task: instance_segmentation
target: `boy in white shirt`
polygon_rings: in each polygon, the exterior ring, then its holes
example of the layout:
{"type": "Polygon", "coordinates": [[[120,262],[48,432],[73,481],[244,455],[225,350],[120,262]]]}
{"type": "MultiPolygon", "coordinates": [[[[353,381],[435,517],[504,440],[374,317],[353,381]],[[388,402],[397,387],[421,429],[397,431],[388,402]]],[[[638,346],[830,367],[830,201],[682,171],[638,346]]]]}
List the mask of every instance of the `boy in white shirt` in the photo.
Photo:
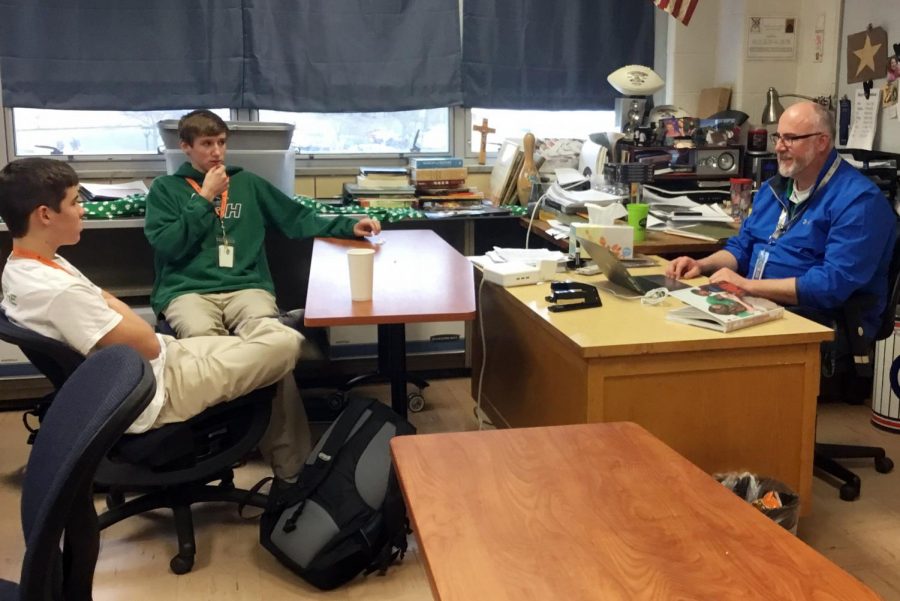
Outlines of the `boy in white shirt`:
{"type": "Polygon", "coordinates": [[[153,400],[127,431],[135,434],[170,423],[187,420],[215,404],[236,398],[261,387],[279,382],[271,422],[260,447],[279,479],[292,480],[298,475],[309,448],[308,428],[291,373],[299,356],[302,337],[269,317],[248,320],[237,328],[236,336],[210,336],[179,340],[153,332],[152,328],[123,302],[95,285],[56,252],[62,246],[75,245],[81,237],[83,210],[79,200],[77,175],[67,163],[43,158],[27,158],[11,162],[0,171],[0,213],[13,238],[13,249],[2,274],[3,299],[0,305],[13,323],[65,343],[84,355],[113,344],[129,345],[150,362],[158,386],[153,400]]]}

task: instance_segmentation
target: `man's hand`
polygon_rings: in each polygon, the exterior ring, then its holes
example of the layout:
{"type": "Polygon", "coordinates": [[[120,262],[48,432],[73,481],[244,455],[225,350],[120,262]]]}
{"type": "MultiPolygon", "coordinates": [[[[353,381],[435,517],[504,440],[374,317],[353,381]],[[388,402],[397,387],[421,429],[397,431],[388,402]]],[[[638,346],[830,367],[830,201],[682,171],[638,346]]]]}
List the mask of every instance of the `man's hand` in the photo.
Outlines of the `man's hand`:
{"type": "Polygon", "coordinates": [[[711,283],[718,283],[725,282],[733,284],[746,291],[749,293],[753,293],[751,281],[728,268],[722,268],[711,275],[709,279],[711,283]]]}
{"type": "Polygon", "coordinates": [[[369,218],[363,218],[354,225],[353,234],[358,237],[362,237],[376,235],[381,232],[381,227],[380,223],[377,219],[369,218]]]}
{"type": "Polygon", "coordinates": [[[698,260],[686,256],[682,256],[675,259],[668,264],[666,270],[666,276],[670,278],[679,279],[690,279],[702,275],[701,267],[698,260]]]}
{"type": "Polygon", "coordinates": [[[229,179],[226,173],[225,166],[220,164],[215,166],[206,173],[200,193],[200,195],[210,202],[213,202],[216,197],[220,197],[228,187],[229,179]]]}

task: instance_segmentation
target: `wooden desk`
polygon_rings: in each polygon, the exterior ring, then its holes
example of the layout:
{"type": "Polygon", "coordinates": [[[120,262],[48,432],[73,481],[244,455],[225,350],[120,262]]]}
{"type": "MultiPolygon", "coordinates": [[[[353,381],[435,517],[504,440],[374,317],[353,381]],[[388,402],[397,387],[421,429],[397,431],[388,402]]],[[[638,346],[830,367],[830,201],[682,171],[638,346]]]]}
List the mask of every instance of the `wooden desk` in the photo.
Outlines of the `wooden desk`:
{"type": "MultiPolygon", "coordinates": [[[[716,242],[702,240],[655,231],[647,231],[645,241],[635,244],[634,251],[636,253],[673,257],[683,255],[706,255],[721,249],[722,245],[716,242]]],[[[546,221],[535,219],[532,226],[532,233],[552,243],[564,251],[568,251],[568,239],[558,239],[551,236],[548,232],[550,226],[546,221]]],[[[527,217],[520,217],[520,224],[527,229],[529,221],[527,217]]]]}
{"type": "Polygon", "coordinates": [[[367,241],[326,238],[314,240],[304,319],[306,326],[317,327],[343,325],[378,324],[379,373],[387,377],[391,384],[392,407],[401,415],[406,416],[406,370],[405,323],[472,320],[476,316],[472,265],[458,252],[433,232],[426,230],[382,231],[383,245],[373,245],[367,241]],[[348,265],[345,251],[355,247],[375,247],[373,299],[365,302],[353,302],[350,298],[348,265]]]}
{"type": "MultiPolygon", "coordinates": [[[[496,425],[516,427],[593,422],[636,421],[707,473],[746,469],[782,480],[801,495],[803,514],[810,511],[815,416],[819,379],[819,343],[832,337],[832,330],[789,313],[785,318],[726,334],[665,320],[666,311],[683,305],[670,297],[658,306],[641,305],[639,301],[619,299],[601,289],[602,307],[554,314],[548,311],[549,283],[506,289],[486,282],[479,301],[485,326],[487,358],[481,403],[496,425]]],[[[481,358],[480,335],[474,335],[472,397],[477,395],[481,358]]],[[[606,278],[572,276],[576,279],[598,284],[606,278]]],[[[639,275],[661,271],[659,267],[632,270],[639,275]]]]}
{"type": "Polygon", "coordinates": [[[390,441],[396,467],[435,598],[441,601],[659,600],[678,599],[805,599],[858,600],[880,598],[871,590],[733,494],[635,423],[613,423],[397,437],[390,441]]]}

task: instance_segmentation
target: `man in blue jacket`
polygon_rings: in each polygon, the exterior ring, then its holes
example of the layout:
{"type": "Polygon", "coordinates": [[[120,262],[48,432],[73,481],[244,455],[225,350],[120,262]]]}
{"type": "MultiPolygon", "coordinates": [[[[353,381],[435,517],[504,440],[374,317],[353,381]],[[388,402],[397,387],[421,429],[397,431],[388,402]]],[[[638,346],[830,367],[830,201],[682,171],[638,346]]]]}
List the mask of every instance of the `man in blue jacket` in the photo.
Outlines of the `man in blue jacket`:
{"type": "Polygon", "coordinates": [[[752,213],[737,235],[727,242],[724,249],[700,260],[680,256],[667,267],[667,276],[686,279],[709,274],[711,282],[732,282],[749,293],[826,318],[835,318],[848,297],[857,291],[875,296],[879,301],[862,316],[866,335],[873,335],[878,326],[887,296],[887,276],[895,239],[896,217],[888,201],[872,182],[840,157],[834,149],[834,122],[829,112],[815,102],[803,102],[790,106],[779,119],[778,130],[774,135],[779,174],[763,184],[754,201],[752,213]]]}

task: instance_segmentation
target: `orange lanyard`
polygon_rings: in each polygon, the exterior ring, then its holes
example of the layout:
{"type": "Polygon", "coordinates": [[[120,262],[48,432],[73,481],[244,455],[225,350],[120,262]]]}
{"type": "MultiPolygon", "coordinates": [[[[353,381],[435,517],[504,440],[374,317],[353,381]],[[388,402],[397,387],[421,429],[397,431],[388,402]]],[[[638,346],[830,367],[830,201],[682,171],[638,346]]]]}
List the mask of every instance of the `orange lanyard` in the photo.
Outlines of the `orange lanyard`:
{"type": "MultiPolygon", "coordinates": [[[[220,219],[223,219],[227,205],[228,195],[228,190],[226,189],[221,196],[221,203],[219,207],[216,211],[216,213],[220,219]]],[[[201,193],[201,187],[194,179],[190,178],[185,178],[198,195],[202,194],[201,193]]]]}
{"type": "Polygon", "coordinates": [[[49,260],[38,254],[30,251],[17,248],[13,248],[12,255],[20,258],[31,259],[39,262],[49,267],[63,271],[68,274],[74,276],[71,272],[53,261],[49,260]]]}

